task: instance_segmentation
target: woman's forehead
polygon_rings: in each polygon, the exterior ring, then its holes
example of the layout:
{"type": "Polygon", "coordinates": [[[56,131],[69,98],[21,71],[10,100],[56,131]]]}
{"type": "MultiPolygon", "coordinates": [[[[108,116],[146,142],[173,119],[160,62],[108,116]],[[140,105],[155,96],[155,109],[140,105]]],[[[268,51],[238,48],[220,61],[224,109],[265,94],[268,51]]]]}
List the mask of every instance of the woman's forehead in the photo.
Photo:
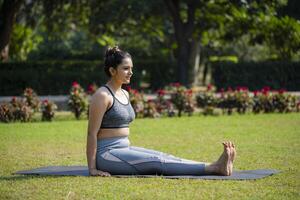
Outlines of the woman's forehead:
{"type": "Polygon", "coordinates": [[[122,60],[121,66],[122,65],[127,66],[131,66],[132,68],[133,64],[131,58],[127,58],[129,57],[125,58],[122,60]]]}

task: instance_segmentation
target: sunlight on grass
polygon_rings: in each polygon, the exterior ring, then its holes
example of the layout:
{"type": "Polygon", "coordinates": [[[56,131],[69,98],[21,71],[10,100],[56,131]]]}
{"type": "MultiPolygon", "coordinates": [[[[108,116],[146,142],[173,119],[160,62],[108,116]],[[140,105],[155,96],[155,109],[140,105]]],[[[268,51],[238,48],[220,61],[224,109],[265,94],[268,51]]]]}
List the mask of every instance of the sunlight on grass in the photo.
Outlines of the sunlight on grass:
{"type": "Polygon", "coordinates": [[[132,125],[130,139],[132,145],[145,147],[169,153],[184,158],[210,162],[217,159],[222,150],[221,142],[225,140],[232,140],[237,144],[238,156],[235,165],[235,169],[277,169],[283,171],[279,174],[268,178],[253,181],[220,181],[198,180],[173,180],[158,178],[136,179],[138,178],[126,179],[91,177],[44,177],[11,175],[14,171],[50,165],[86,165],[85,149],[87,120],[74,121],[70,119],[66,121],[0,124],[0,199],[134,199],[246,199],[299,199],[300,195],[299,173],[300,161],[300,114],[294,113],[292,114],[237,115],[231,116],[207,117],[200,116],[176,118],[150,119],[136,119],[132,125]]]}

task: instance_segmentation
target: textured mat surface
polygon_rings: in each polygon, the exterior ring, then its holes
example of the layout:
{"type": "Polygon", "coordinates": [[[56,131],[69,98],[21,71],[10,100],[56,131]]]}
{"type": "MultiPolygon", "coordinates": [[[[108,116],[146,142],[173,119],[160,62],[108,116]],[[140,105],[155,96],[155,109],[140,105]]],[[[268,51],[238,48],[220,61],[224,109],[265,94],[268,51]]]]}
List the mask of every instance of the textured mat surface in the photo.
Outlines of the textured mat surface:
{"type": "MultiPolygon", "coordinates": [[[[205,175],[201,176],[170,176],[148,175],[113,175],[113,177],[126,178],[135,178],[139,177],[143,178],[152,177],[159,177],[177,179],[185,178],[192,179],[201,179],[224,180],[250,180],[263,178],[271,175],[279,173],[279,171],[278,170],[266,169],[258,169],[256,170],[246,170],[234,171],[232,175],[230,176],[205,175]]],[[[44,167],[28,170],[18,171],[12,174],[31,175],[38,175],[61,176],[89,176],[88,172],[88,168],[85,166],[46,166],[48,167],[44,167]]]]}

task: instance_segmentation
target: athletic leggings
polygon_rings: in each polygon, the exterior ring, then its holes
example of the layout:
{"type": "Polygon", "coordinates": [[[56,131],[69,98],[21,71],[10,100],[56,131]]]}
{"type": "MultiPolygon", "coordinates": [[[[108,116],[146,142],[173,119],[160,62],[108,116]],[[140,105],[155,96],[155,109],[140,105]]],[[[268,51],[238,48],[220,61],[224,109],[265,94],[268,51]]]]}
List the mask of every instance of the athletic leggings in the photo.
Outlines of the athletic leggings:
{"type": "Polygon", "coordinates": [[[103,139],[97,141],[97,147],[96,166],[98,170],[104,171],[114,175],[164,175],[168,176],[177,175],[204,175],[205,164],[200,162],[179,158],[172,155],[152,150],[139,147],[131,146],[128,137],[115,137],[111,138],[103,139]]]}

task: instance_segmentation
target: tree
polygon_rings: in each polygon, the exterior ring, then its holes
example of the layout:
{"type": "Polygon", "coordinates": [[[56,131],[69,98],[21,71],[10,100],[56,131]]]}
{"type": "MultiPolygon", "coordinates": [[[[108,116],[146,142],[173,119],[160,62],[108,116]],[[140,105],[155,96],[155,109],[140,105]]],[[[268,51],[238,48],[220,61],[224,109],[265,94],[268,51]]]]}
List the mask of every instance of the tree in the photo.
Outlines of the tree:
{"type": "Polygon", "coordinates": [[[2,3],[0,17],[0,60],[3,61],[8,61],[9,55],[9,44],[11,36],[11,35],[15,21],[16,15],[20,7],[23,2],[22,0],[3,0],[3,2],[0,1],[2,3]]]}

